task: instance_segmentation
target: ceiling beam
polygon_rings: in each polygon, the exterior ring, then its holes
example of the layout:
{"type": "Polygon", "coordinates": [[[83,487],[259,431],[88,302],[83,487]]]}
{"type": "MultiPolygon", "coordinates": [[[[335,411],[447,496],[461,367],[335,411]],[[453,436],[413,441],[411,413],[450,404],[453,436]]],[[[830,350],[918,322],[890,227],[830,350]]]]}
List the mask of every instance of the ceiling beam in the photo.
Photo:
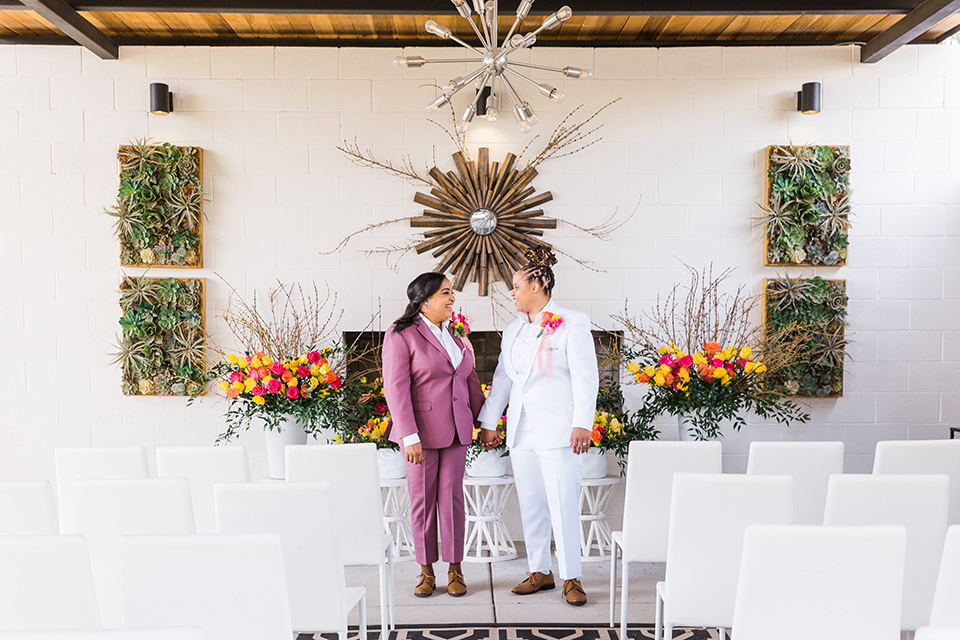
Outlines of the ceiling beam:
{"type": "Polygon", "coordinates": [[[22,4],[40,15],[78,44],[84,46],[102,59],[118,60],[119,56],[119,46],[62,0],[22,0],[22,4]]]}
{"type": "MultiPolygon", "coordinates": [[[[395,0],[389,4],[381,0],[83,0],[71,0],[71,6],[77,11],[104,11],[211,13],[291,13],[314,14],[428,15],[455,13],[449,0],[395,0]]],[[[907,13],[921,4],[922,0],[593,0],[580,6],[572,5],[576,14],[593,15],[785,15],[808,14],[828,15],[843,14],[892,14],[907,13]]],[[[532,13],[548,14],[560,7],[562,0],[553,3],[539,2],[534,5],[532,13]]],[[[0,0],[0,8],[15,8],[19,3],[12,0],[0,0]]],[[[505,3],[504,15],[515,7],[515,3],[505,3]]]]}
{"type": "Polygon", "coordinates": [[[925,33],[951,15],[960,10],[960,0],[927,0],[894,24],[888,29],[875,37],[861,47],[861,63],[876,63],[902,46],[909,43],[925,33]]]}

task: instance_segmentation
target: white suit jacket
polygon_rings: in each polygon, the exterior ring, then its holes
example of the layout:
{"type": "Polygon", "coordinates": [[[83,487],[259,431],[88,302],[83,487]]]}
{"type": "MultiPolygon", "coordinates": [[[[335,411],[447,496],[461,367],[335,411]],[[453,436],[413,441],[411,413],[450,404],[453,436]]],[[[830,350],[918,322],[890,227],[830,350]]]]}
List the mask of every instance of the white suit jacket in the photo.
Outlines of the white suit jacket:
{"type": "MultiPolygon", "coordinates": [[[[574,426],[590,430],[593,426],[599,382],[597,359],[588,317],[582,313],[560,307],[551,301],[543,310],[562,318],[562,323],[548,339],[546,331],[539,341],[540,359],[534,356],[528,371],[516,371],[510,352],[517,334],[527,323],[524,314],[510,322],[503,331],[500,355],[489,396],[481,410],[478,420],[484,428],[494,429],[508,403],[506,444],[511,448],[515,441],[518,422],[523,408],[539,443],[537,448],[548,449],[568,447],[574,426]],[[549,369],[546,365],[546,354],[549,349],[549,369]]],[[[539,325],[541,318],[538,314],[533,321],[539,325]]]]}

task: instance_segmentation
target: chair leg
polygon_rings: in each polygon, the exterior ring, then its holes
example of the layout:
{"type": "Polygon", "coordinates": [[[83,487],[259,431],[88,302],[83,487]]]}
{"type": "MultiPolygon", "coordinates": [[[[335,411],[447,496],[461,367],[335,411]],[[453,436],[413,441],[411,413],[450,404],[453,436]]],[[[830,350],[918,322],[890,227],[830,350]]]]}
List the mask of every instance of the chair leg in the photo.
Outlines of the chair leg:
{"type": "Polygon", "coordinates": [[[341,640],[348,640],[348,635],[347,631],[338,631],[338,639],[341,640]]]}
{"type": "Polygon", "coordinates": [[[621,571],[621,599],[620,622],[620,636],[621,640],[625,640],[627,636],[627,615],[629,592],[629,563],[624,561],[621,571]]]}
{"type": "Polygon", "coordinates": [[[390,604],[388,597],[389,590],[387,583],[387,570],[386,563],[382,562],[379,566],[380,592],[380,605],[381,621],[381,638],[384,640],[388,637],[389,630],[388,625],[388,611],[390,604]]]}
{"type": "Polygon", "coordinates": [[[367,640],[367,620],[366,601],[366,597],[364,594],[359,601],[359,640],[367,640]]]}
{"type": "Polygon", "coordinates": [[[718,628],[718,632],[719,640],[725,640],[727,639],[726,630],[725,628],[719,627],[718,628]]]}
{"type": "Polygon", "coordinates": [[[396,629],[395,620],[395,577],[396,541],[391,539],[389,546],[389,565],[388,569],[389,575],[389,582],[388,586],[389,592],[389,628],[391,631],[396,629]]]}
{"type": "Polygon", "coordinates": [[[610,552],[610,583],[609,588],[610,592],[609,625],[612,629],[615,624],[616,590],[617,566],[617,543],[611,539],[610,552]]]}
{"type": "MultiPolygon", "coordinates": [[[[662,640],[663,636],[663,602],[658,589],[655,598],[655,619],[654,640],[662,640]]],[[[624,569],[624,573],[626,573],[627,568],[625,565],[624,569]]]]}
{"type": "Polygon", "coordinates": [[[672,640],[673,636],[673,624],[664,624],[664,638],[667,640],[672,640]]]}

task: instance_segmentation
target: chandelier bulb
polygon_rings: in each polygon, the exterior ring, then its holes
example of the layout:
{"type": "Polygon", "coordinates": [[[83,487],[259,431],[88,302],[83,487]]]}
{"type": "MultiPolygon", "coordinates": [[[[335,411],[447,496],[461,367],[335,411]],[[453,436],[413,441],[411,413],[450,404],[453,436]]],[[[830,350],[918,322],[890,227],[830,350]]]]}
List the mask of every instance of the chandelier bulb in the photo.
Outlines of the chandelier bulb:
{"type": "Polygon", "coordinates": [[[572,9],[568,6],[565,5],[559,9],[556,13],[557,18],[562,22],[567,20],[571,18],[573,14],[572,9]]]}
{"type": "Polygon", "coordinates": [[[555,13],[545,18],[539,30],[549,30],[557,27],[560,23],[565,21],[572,17],[572,11],[569,6],[564,6],[555,13]]]}
{"type": "Polygon", "coordinates": [[[474,9],[477,14],[481,16],[484,14],[484,0],[473,0],[474,9]]]}
{"type": "Polygon", "coordinates": [[[525,135],[530,133],[532,129],[531,125],[525,120],[520,122],[520,132],[525,135]]]}
{"type": "Polygon", "coordinates": [[[522,103],[521,109],[523,113],[524,119],[530,126],[532,126],[538,123],[539,119],[535,112],[533,110],[528,103],[522,103]]]}
{"type": "Polygon", "coordinates": [[[419,56],[410,56],[408,57],[395,57],[393,63],[395,67],[399,69],[406,68],[417,68],[421,67],[426,63],[425,59],[419,56]]]}
{"type": "Polygon", "coordinates": [[[527,17],[529,13],[534,0],[521,0],[518,6],[516,13],[518,19],[521,20],[527,17]]]}
{"type": "Polygon", "coordinates": [[[569,67],[564,67],[562,71],[565,76],[571,78],[578,79],[593,80],[593,72],[588,69],[583,69],[567,66],[569,67]]]}
{"type": "Polygon", "coordinates": [[[434,112],[436,111],[448,103],[450,98],[445,94],[441,94],[436,100],[431,103],[426,107],[428,111],[434,112]]]}
{"type": "Polygon", "coordinates": [[[545,84],[539,84],[538,88],[541,94],[561,104],[565,99],[565,95],[557,89],[545,84]]]}
{"type": "Polygon", "coordinates": [[[450,97],[462,88],[464,84],[464,77],[458,76],[447,83],[442,89],[445,96],[450,97]]]}
{"type": "Polygon", "coordinates": [[[443,39],[448,39],[452,33],[450,28],[441,26],[433,20],[428,20],[425,24],[425,31],[443,39]]]}
{"type": "Polygon", "coordinates": [[[455,6],[459,14],[463,17],[469,19],[471,15],[471,9],[469,3],[465,0],[451,0],[455,6]]]}

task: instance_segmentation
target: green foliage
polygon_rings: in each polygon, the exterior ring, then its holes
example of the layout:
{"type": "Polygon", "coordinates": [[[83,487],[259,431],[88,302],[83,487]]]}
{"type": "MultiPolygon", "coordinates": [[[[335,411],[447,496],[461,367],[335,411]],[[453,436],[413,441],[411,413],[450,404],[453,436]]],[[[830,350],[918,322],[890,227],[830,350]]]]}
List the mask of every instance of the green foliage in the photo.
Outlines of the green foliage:
{"type": "Polygon", "coordinates": [[[597,411],[607,413],[618,420],[622,427],[622,435],[614,438],[604,437],[602,447],[616,456],[621,475],[625,474],[627,457],[630,442],[636,440],[655,440],[658,436],[658,431],[653,424],[656,416],[651,416],[646,412],[644,407],[633,412],[624,411],[624,399],[620,385],[609,378],[605,378],[599,390],[597,401],[597,411]]]}
{"type": "Polygon", "coordinates": [[[123,314],[119,322],[121,329],[117,353],[113,354],[115,364],[121,365],[123,372],[122,388],[124,395],[196,395],[203,391],[205,383],[205,367],[202,296],[202,279],[187,280],[125,277],[120,290],[120,304],[123,314]]]}
{"type": "Polygon", "coordinates": [[[848,241],[849,218],[851,211],[849,199],[849,146],[772,146],[769,150],[769,188],[767,205],[761,207],[764,213],[761,219],[767,235],[767,263],[772,264],[804,264],[833,266],[845,264],[848,241]]]}
{"type": "Polygon", "coordinates": [[[105,212],[115,218],[114,230],[120,241],[121,264],[125,266],[202,266],[200,229],[203,195],[200,171],[200,149],[193,147],[178,147],[169,143],[151,145],[144,141],[138,141],[134,144],[121,147],[118,155],[121,171],[116,205],[105,212]]]}
{"type": "Polygon", "coordinates": [[[768,377],[771,389],[785,395],[815,397],[837,396],[842,394],[844,362],[848,342],[844,336],[847,302],[844,280],[826,280],[817,276],[812,279],[779,278],[768,280],[765,299],[766,311],[766,331],[791,333],[803,330],[808,336],[802,341],[803,351],[794,363],[768,377]]]}
{"type": "Polygon", "coordinates": [[[342,386],[336,391],[337,403],[336,408],[338,419],[335,440],[344,443],[353,443],[374,442],[380,448],[399,450],[399,446],[386,438],[385,428],[390,415],[388,411],[383,391],[382,379],[370,380],[365,376],[355,377],[347,376],[342,386]]]}

